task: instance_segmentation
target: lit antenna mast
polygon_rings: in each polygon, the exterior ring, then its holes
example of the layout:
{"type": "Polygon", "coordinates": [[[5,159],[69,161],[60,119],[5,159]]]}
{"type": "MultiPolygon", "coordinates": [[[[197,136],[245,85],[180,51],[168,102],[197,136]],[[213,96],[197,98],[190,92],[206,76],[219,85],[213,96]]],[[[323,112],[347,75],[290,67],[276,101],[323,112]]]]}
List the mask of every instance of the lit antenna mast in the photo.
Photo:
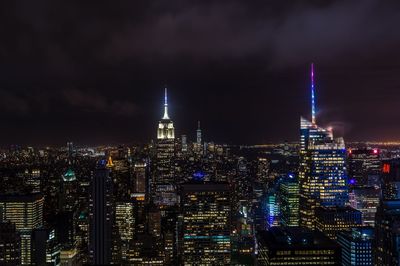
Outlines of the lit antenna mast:
{"type": "Polygon", "coordinates": [[[164,114],[162,119],[170,119],[168,115],[168,105],[167,92],[167,88],[165,88],[164,104],[164,114]]]}
{"type": "Polygon", "coordinates": [[[311,63],[311,94],[312,114],[312,124],[316,125],[316,116],[315,99],[315,95],[314,78],[314,63],[311,63]]]}

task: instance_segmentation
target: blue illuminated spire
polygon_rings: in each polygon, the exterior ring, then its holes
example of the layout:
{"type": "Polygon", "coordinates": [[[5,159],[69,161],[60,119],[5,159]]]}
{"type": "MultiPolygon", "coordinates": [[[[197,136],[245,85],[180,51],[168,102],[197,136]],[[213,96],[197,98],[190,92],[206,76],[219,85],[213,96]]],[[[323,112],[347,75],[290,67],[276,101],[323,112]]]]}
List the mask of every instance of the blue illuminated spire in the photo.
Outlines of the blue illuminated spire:
{"type": "Polygon", "coordinates": [[[165,87],[164,105],[164,114],[162,119],[166,119],[168,120],[170,119],[168,115],[168,103],[167,92],[167,88],[165,87]]]}
{"type": "Polygon", "coordinates": [[[315,64],[311,63],[311,94],[312,116],[312,124],[316,125],[316,116],[315,99],[315,95],[314,78],[314,65],[315,64]]]}

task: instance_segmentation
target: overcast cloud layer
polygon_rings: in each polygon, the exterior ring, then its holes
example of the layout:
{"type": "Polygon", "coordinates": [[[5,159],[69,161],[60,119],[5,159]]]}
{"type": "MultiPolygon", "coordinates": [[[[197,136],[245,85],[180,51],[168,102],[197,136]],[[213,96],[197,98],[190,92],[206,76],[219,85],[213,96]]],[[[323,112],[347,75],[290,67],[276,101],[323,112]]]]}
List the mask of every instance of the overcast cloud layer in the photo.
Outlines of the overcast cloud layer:
{"type": "Polygon", "coordinates": [[[316,62],[318,119],[322,125],[334,125],[338,134],[349,140],[382,139],[389,140],[400,139],[400,113],[398,109],[400,102],[400,2],[372,0],[349,1],[152,1],[74,2],[44,1],[4,2],[0,8],[0,94],[1,144],[62,144],[69,139],[81,144],[88,143],[147,141],[154,137],[156,124],[161,115],[162,90],[165,84],[170,88],[171,114],[176,123],[177,134],[187,134],[193,138],[197,120],[201,120],[206,139],[236,143],[255,143],[298,138],[298,117],[309,113],[308,68],[310,62],[316,62]]]}

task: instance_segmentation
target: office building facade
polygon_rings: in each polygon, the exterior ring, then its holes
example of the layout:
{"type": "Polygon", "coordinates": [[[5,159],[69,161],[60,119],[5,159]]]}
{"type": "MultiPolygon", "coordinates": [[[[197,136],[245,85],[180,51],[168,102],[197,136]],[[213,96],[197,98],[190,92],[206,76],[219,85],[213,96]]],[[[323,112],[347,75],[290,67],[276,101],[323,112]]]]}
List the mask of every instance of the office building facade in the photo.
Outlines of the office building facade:
{"type": "Polygon", "coordinates": [[[198,182],[184,183],[181,188],[181,207],[182,223],[180,232],[182,261],[183,265],[197,265],[201,264],[218,265],[229,264],[231,259],[231,222],[230,189],[228,183],[198,182]]]}

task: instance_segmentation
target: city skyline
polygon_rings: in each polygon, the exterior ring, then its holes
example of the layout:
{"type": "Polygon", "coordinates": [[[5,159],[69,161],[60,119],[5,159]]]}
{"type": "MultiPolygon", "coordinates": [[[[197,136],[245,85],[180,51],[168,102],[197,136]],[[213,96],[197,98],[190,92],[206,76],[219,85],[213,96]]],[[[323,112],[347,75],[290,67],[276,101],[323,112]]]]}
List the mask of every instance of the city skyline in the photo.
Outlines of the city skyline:
{"type": "Polygon", "coordinates": [[[357,141],[373,140],[397,141],[400,127],[392,122],[400,118],[397,109],[400,83],[397,78],[400,74],[398,46],[400,39],[391,26],[399,23],[400,6],[397,2],[363,1],[348,2],[332,1],[322,4],[311,2],[278,3],[262,2],[248,4],[237,1],[230,3],[171,3],[167,5],[157,2],[138,5],[131,3],[110,7],[101,4],[95,9],[88,5],[77,6],[71,3],[53,3],[48,5],[28,4],[21,6],[3,3],[1,25],[11,25],[3,30],[4,42],[0,42],[0,118],[3,123],[0,145],[18,144],[29,145],[60,145],[71,139],[86,144],[145,142],[154,137],[153,127],[159,116],[160,100],[164,84],[170,88],[170,114],[175,119],[177,136],[184,134],[193,139],[198,121],[202,121],[204,138],[234,144],[256,144],[277,141],[296,141],[297,114],[309,114],[309,64],[314,61],[316,69],[316,84],[321,125],[334,127],[337,135],[344,136],[346,140],[357,141]]]}
{"type": "Polygon", "coordinates": [[[396,26],[400,24],[400,1],[359,0],[299,1],[163,1],[156,0],[142,2],[40,2],[0,2],[0,265],[45,265],[50,266],[113,265],[299,265],[400,265],[400,123],[399,101],[400,97],[400,36],[396,26]]]}

